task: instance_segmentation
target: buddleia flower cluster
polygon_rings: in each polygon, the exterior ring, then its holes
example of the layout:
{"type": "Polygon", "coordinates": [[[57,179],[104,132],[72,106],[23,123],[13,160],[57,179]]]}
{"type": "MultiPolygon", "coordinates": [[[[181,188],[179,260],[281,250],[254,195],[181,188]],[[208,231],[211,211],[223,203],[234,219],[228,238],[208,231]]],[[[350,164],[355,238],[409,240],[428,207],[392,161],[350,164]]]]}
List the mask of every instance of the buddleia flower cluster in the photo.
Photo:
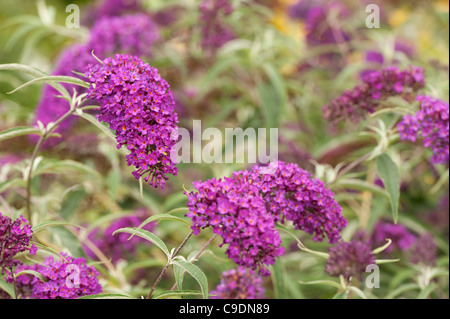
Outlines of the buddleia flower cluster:
{"type": "Polygon", "coordinates": [[[76,299],[83,296],[97,294],[101,293],[103,289],[99,282],[99,272],[92,266],[87,266],[85,258],[74,258],[65,253],[61,253],[60,261],[51,256],[47,257],[43,264],[22,265],[17,268],[17,273],[26,270],[30,270],[39,273],[39,276],[27,274],[21,274],[16,277],[16,284],[23,297],[34,299],[76,299]]]}
{"type": "MultiPolygon", "coordinates": [[[[152,56],[153,50],[153,44],[160,39],[160,33],[159,28],[148,15],[141,13],[137,13],[120,16],[115,16],[105,15],[98,19],[90,31],[89,38],[86,43],[73,45],[64,50],[56,63],[56,68],[52,71],[52,75],[67,76],[82,78],[83,77],[71,71],[82,73],[89,64],[94,64],[96,61],[92,54],[92,50],[98,58],[103,59],[113,54],[122,53],[137,55],[143,58],[148,58],[152,56]]],[[[40,102],[36,109],[34,123],[36,126],[39,121],[46,125],[57,120],[69,110],[69,105],[67,101],[59,97],[59,91],[48,85],[44,87],[40,102]]],[[[71,129],[78,118],[73,116],[68,118],[59,125],[55,132],[63,134],[71,129]]],[[[63,83],[62,85],[72,94],[75,88],[78,93],[84,93],[86,89],[70,84],[63,83]]],[[[53,137],[44,142],[44,148],[53,146],[59,143],[61,139],[53,137]]],[[[38,136],[32,136],[32,141],[37,141],[38,136]]]]}
{"type": "Polygon", "coordinates": [[[391,97],[398,96],[402,97],[409,101],[414,100],[419,90],[425,86],[424,77],[424,69],[419,67],[411,67],[401,71],[397,66],[392,66],[376,71],[371,72],[365,76],[361,83],[352,89],[344,92],[343,94],[323,107],[323,116],[334,123],[347,119],[357,122],[364,118],[369,114],[373,113],[381,107],[381,103],[391,97]]]}
{"type": "Polygon", "coordinates": [[[188,205],[190,212],[186,215],[192,219],[194,234],[199,234],[201,229],[211,227],[214,233],[218,234],[224,239],[221,245],[229,244],[225,254],[237,264],[254,270],[258,268],[263,275],[268,275],[267,265],[274,264],[275,258],[284,254],[284,249],[281,245],[281,238],[275,227],[274,218],[267,212],[264,201],[258,194],[258,189],[249,183],[231,178],[224,178],[223,180],[213,179],[203,182],[194,182],[193,184],[197,191],[188,194],[188,205]]]}
{"type": "Polygon", "coordinates": [[[118,54],[113,57],[107,58],[100,64],[90,65],[86,73],[91,84],[87,95],[100,103],[100,111],[97,117],[99,121],[108,123],[110,128],[116,133],[117,148],[126,147],[130,153],[126,157],[128,166],[134,166],[133,176],[137,179],[143,178],[143,180],[156,188],[160,185],[163,189],[169,174],[177,175],[176,163],[171,160],[170,152],[175,143],[171,136],[172,132],[177,128],[178,116],[174,109],[175,103],[169,84],[160,76],[157,69],[152,67],[135,56],[118,54]]]}
{"type": "Polygon", "coordinates": [[[264,275],[268,275],[267,266],[274,264],[275,258],[284,254],[284,249],[281,245],[281,239],[276,227],[277,222],[283,223],[287,220],[293,222],[295,228],[313,235],[313,240],[321,241],[327,236],[330,243],[337,243],[340,238],[340,232],[346,225],[346,221],[342,214],[342,209],[334,199],[332,194],[320,180],[312,178],[307,172],[301,169],[295,164],[287,164],[281,161],[269,169],[265,167],[256,166],[249,170],[235,172],[231,178],[213,179],[202,182],[193,182],[195,192],[187,192],[189,212],[187,216],[191,218],[193,223],[192,227],[194,234],[198,234],[202,229],[210,227],[224,239],[222,244],[229,244],[226,254],[237,264],[254,270],[258,269],[264,275]]]}
{"type": "Polygon", "coordinates": [[[211,52],[223,46],[227,42],[234,38],[234,31],[224,22],[224,18],[230,15],[234,11],[229,0],[204,0],[200,5],[200,19],[202,26],[201,30],[202,36],[201,45],[204,50],[208,52],[211,52]]]}
{"type": "Polygon", "coordinates": [[[211,299],[263,299],[265,296],[265,290],[263,286],[263,279],[251,270],[239,266],[237,269],[228,270],[222,273],[220,282],[214,291],[210,291],[211,299]]]}
{"type": "MultiPolygon", "coordinates": [[[[339,204],[335,201],[333,193],[325,185],[320,179],[314,178],[306,171],[300,168],[296,164],[279,161],[274,166],[273,174],[266,174],[262,173],[261,167],[255,166],[251,171],[249,179],[259,190],[260,194],[264,199],[271,215],[274,216],[276,222],[284,223],[286,220],[292,222],[295,228],[304,231],[313,236],[313,240],[318,241],[328,238],[329,243],[333,244],[338,242],[341,238],[340,233],[342,229],[346,227],[347,223],[342,214],[342,209],[339,204]]],[[[235,173],[235,176],[240,176],[242,173],[235,173]]]]}
{"type": "Polygon", "coordinates": [[[416,100],[420,103],[420,110],[414,115],[406,115],[401,122],[397,125],[398,131],[402,140],[408,140],[414,142],[421,138],[423,139],[424,146],[432,149],[433,153],[431,160],[433,163],[448,164],[449,160],[449,104],[440,100],[429,96],[419,95],[416,100]]]}
{"type": "Polygon", "coordinates": [[[27,251],[33,255],[36,253],[37,249],[35,245],[31,244],[32,232],[31,227],[26,219],[21,216],[13,221],[10,217],[4,216],[0,212],[0,265],[1,273],[9,274],[12,268],[22,264],[19,260],[15,259],[17,254],[27,251]]]}

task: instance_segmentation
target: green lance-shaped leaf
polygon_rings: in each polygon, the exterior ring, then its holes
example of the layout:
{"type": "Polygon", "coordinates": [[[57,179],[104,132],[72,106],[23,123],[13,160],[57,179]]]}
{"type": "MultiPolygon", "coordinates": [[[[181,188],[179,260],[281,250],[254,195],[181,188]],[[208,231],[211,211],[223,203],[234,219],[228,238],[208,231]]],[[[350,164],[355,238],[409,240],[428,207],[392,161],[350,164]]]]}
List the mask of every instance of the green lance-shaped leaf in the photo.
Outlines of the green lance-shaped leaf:
{"type": "MultiPolygon", "coordinates": [[[[36,68],[26,65],[14,63],[10,63],[12,64],[1,64],[0,66],[0,70],[17,71],[33,76],[37,78],[40,78],[48,76],[48,74],[36,68]]],[[[66,98],[70,99],[70,95],[67,90],[64,86],[57,82],[49,82],[48,84],[54,88],[66,98]]]]}
{"type": "Polygon", "coordinates": [[[29,270],[25,269],[15,274],[16,278],[17,277],[21,275],[27,274],[32,275],[38,278],[42,281],[45,282],[47,281],[42,274],[38,272],[33,270],[29,270]]]}
{"type": "Polygon", "coordinates": [[[389,194],[392,212],[393,218],[396,224],[398,220],[398,214],[400,194],[400,181],[399,170],[397,166],[387,154],[383,154],[377,157],[377,165],[378,173],[380,177],[384,184],[386,190],[389,194]]]}
{"type": "Polygon", "coordinates": [[[41,231],[46,228],[56,226],[65,226],[63,225],[71,226],[83,229],[85,227],[80,226],[76,224],[64,221],[46,221],[32,227],[33,234],[38,232],[41,231]]]}
{"type": "Polygon", "coordinates": [[[278,258],[273,265],[273,270],[272,275],[274,284],[275,292],[275,296],[279,299],[285,299],[286,297],[285,276],[285,270],[282,261],[278,258]]]}
{"type": "Polygon", "coordinates": [[[8,92],[8,94],[12,94],[21,89],[36,83],[43,83],[41,82],[48,83],[61,82],[70,84],[74,84],[85,88],[89,88],[89,84],[77,78],[68,76],[45,76],[31,80],[27,82],[10,92],[8,92]]]}
{"type": "Polygon", "coordinates": [[[171,263],[178,266],[181,268],[191,275],[199,284],[201,288],[202,294],[204,299],[208,299],[209,294],[208,289],[208,283],[207,278],[203,271],[197,266],[184,260],[178,259],[175,260],[171,263]]]}
{"type": "Polygon", "coordinates": [[[20,136],[34,134],[41,135],[41,131],[37,128],[33,127],[19,126],[21,127],[15,127],[1,131],[0,134],[0,142],[8,139],[20,136]]]}
{"type": "Polygon", "coordinates": [[[16,178],[14,179],[8,180],[4,182],[0,183],[0,193],[4,192],[4,191],[13,187],[20,186],[22,187],[25,186],[25,181],[21,178],[16,178]]]}
{"type": "Polygon", "coordinates": [[[141,229],[126,227],[128,228],[122,228],[117,230],[112,234],[114,235],[118,233],[129,233],[129,234],[138,236],[153,243],[154,244],[164,252],[168,258],[170,257],[170,253],[166,245],[165,244],[159,237],[152,233],[148,231],[141,229]]]}
{"type": "Polygon", "coordinates": [[[48,173],[66,172],[68,170],[73,170],[90,175],[101,180],[102,176],[94,169],[82,163],[76,161],[70,160],[45,160],[38,166],[35,172],[35,175],[43,174],[48,173]]]}
{"type": "Polygon", "coordinates": [[[8,294],[11,298],[15,299],[16,298],[13,284],[7,283],[5,279],[1,277],[0,278],[0,289],[1,289],[8,294]]]}
{"type": "Polygon", "coordinates": [[[182,290],[184,278],[185,272],[183,268],[176,264],[173,264],[173,267],[174,275],[178,290],[182,290]]]}

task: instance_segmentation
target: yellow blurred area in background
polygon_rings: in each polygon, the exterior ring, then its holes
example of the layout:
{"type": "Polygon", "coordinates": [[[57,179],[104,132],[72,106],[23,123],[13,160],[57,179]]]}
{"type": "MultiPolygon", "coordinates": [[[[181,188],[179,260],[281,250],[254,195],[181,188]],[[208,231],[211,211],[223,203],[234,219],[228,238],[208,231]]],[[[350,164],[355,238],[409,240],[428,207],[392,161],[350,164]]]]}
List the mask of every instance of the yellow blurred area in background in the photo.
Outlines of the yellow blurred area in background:
{"type": "Polygon", "coordinates": [[[279,31],[283,34],[294,38],[300,40],[304,35],[304,28],[302,23],[293,20],[289,18],[288,11],[288,7],[298,2],[295,0],[278,0],[276,5],[274,9],[274,14],[271,22],[276,28],[279,31]]]}

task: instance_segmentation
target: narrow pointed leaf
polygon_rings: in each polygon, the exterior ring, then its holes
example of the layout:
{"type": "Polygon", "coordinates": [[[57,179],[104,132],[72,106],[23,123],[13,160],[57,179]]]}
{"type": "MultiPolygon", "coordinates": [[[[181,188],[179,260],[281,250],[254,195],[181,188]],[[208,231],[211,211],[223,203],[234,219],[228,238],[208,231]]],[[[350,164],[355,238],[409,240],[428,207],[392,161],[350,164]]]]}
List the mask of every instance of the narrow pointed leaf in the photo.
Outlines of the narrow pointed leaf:
{"type": "Polygon", "coordinates": [[[169,259],[170,254],[168,249],[164,242],[157,236],[154,234],[148,231],[142,229],[132,228],[126,227],[128,228],[122,228],[117,230],[112,234],[114,235],[118,233],[129,233],[129,234],[138,236],[151,242],[154,244],[164,252],[169,259]]]}
{"type": "Polygon", "coordinates": [[[180,267],[192,276],[199,284],[200,285],[203,296],[204,299],[208,299],[209,294],[208,291],[208,281],[206,276],[202,270],[197,266],[193,264],[183,260],[176,260],[172,262],[174,263],[172,264],[177,265],[180,267]]]}
{"type": "Polygon", "coordinates": [[[394,222],[397,223],[398,219],[398,215],[400,194],[400,181],[399,170],[397,166],[387,154],[383,154],[377,157],[377,165],[378,173],[380,177],[384,184],[386,190],[389,194],[392,213],[394,222]]]}

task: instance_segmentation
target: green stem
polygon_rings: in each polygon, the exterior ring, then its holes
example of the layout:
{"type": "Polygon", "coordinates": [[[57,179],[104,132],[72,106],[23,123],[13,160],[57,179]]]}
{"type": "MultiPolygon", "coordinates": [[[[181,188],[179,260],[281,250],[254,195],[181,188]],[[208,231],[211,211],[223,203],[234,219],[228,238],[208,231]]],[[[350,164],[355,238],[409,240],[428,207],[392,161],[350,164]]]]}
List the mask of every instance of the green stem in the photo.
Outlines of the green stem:
{"type": "MultiPolygon", "coordinates": [[[[204,245],[196,255],[194,256],[194,260],[197,260],[203,253],[206,249],[211,243],[218,235],[219,234],[214,234],[204,245]]],[[[174,283],[174,284],[171,289],[171,291],[175,290],[177,287],[177,283],[174,283]]],[[[186,271],[184,271],[184,274],[186,274],[186,271]]]]}
{"type": "Polygon", "coordinates": [[[30,164],[26,181],[26,204],[27,218],[31,227],[32,221],[31,198],[31,183],[34,163],[41,148],[44,142],[50,135],[61,123],[75,112],[76,107],[71,107],[71,109],[58,119],[49,130],[43,133],[39,140],[34,149],[30,160],[30,164]]]}
{"type": "Polygon", "coordinates": [[[183,248],[186,243],[193,234],[193,231],[191,231],[170,257],[155,282],[148,294],[146,298],[146,299],[150,299],[154,291],[169,267],[174,257],[178,255],[179,251],[183,248]]]}

